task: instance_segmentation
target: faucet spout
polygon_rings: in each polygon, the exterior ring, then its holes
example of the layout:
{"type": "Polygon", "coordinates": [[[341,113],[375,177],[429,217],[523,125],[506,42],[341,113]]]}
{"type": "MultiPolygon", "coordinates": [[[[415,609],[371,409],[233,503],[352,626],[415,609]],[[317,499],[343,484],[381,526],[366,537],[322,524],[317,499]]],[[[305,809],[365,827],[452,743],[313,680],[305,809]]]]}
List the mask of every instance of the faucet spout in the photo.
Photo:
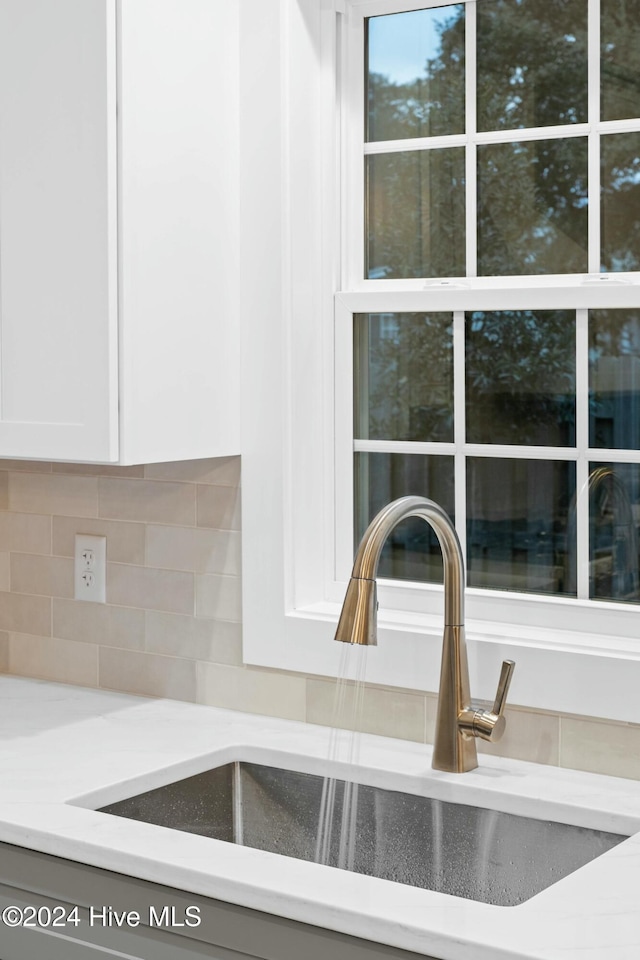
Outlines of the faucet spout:
{"type": "Polygon", "coordinates": [[[444,575],[444,630],[438,707],[432,766],[436,769],[453,772],[466,772],[477,767],[476,737],[497,741],[503,732],[505,724],[503,710],[514,665],[512,661],[505,661],[493,710],[487,703],[471,701],[464,629],[464,562],[457,533],[445,511],[436,503],[423,497],[409,496],[392,502],[382,509],[369,525],[359,545],[334,639],[344,642],[373,645],[377,643],[377,602],[376,579],[381,552],[389,535],[404,518],[415,516],[424,519],[435,532],[443,555],[444,575]]]}

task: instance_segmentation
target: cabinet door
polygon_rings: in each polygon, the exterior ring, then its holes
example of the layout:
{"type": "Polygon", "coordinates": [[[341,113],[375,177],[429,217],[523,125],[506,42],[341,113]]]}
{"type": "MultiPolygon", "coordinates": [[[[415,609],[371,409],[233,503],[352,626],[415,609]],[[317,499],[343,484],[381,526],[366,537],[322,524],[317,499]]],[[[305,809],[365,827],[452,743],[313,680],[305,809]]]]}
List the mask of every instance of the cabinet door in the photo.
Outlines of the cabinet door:
{"type": "Polygon", "coordinates": [[[238,2],[223,0],[127,0],[119,3],[119,91],[120,305],[120,459],[124,464],[234,455],[239,453],[239,372],[238,281],[239,85],[238,2]]]}
{"type": "MultiPolygon", "coordinates": [[[[27,930],[17,928],[3,930],[0,934],[0,945],[3,951],[2,960],[34,960],[34,958],[46,958],[46,960],[104,960],[111,958],[122,960],[123,953],[88,944],[83,941],[75,941],[68,938],[49,934],[39,930],[27,930]]],[[[126,960],[139,960],[131,957],[126,960]]]]}
{"type": "MultiPolygon", "coordinates": [[[[62,904],[69,910],[77,904],[81,923],[60,933],[78,940],[127,960],[301,960],[436,960],[434,956],[414,953],[244,907],[129,876],[0,842],[0,911],[9,905],[51,908],[62,904]],[[90,904],[102,911],[106,903],[118,912],[136,910],[144,920],[142,925],[132,929],[90,924],[90,904]],[[199,927],[150,927],[152,907],[156,917],[171,904],[178,918],[186,914],[187,908],[197,907],[201,920],[199,927]]],[[[0,923],[0,960],[64,960],[52,951],[24,952],[27,947],[36,948],[37,941],[3,937],[7,929],[0,923]]],[[[65,960],[84,960],[84,956],[69,952],[65,960]]],[[[41,944],[49,949],[47,940],[41,944]]]]}
{"type": "Polygon", "coordinates": [[[116,0],[0,0],[0,456],[108,461],[117,459],[116,87],[116,0]]]}

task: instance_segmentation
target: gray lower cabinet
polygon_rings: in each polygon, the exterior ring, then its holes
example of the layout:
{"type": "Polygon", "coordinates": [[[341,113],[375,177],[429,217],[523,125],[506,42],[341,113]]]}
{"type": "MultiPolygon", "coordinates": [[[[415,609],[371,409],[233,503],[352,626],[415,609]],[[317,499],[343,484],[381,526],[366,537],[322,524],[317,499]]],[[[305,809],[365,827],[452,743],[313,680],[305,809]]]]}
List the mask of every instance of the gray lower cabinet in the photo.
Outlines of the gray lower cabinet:
{"type": "Polygon", "coordinates": [[[108,958],[123,960],[277,960],[410,960],[426,959],[424,954],[416,954],[227,903],[0,842],[0,918],[4,909],[15,905],[34,925],[13,928],[0,920],[0,960],[100,960],[108,958]],[[139,926],[118,926],[118,919],[134,910],[140,917],[139,926]],[[72,918],[80,922],[53,926],[77,906],[72,918]],[[198,916],[200,924],[189,926],[198,916]]]}

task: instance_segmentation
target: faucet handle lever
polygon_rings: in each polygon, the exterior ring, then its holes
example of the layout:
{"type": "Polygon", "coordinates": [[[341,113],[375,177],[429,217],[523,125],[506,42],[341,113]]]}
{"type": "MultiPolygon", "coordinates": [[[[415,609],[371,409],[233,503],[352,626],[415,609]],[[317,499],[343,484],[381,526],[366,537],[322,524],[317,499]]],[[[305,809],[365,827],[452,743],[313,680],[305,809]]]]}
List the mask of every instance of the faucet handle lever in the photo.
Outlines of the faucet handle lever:
{"type": "Polygon", "coordinates": [[[515,666],[515,661],[510,660],[503,661],[492,712],[500,717],[503,713],[507,697],[515,666]]]}
{"type": "Polygon", "coordinates": [[[458,724],[466,736],[478,737],[488,741],[496,742],[501,738],[506,727],[506,720],[504,716],[507,695],[515,666],[515,662],[511,660],[504,660],[502,666],[496,696],[491,710],[488,701],[472,701],[460,714],[458,718],[458,724]]]}

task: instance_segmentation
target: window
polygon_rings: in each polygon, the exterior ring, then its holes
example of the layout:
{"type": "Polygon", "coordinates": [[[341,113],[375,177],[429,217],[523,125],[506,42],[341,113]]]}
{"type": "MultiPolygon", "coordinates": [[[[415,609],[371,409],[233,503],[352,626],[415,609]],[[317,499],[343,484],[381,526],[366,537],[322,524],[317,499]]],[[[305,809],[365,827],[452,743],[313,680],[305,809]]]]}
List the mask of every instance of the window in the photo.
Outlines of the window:
{"type": "MultiPolygon", "coordinates": [[[[634,243],[614,239],[636,229],[634,162],[612,160],[607,148],[640,131],[634,112],[639,13],[627,3],[612,8],[619,31],[587,68],[587,96],[561,122],[541,123],[537,96],[523,95],[520,124],[500,131],[471,127],[472,19],[489,0],[448,5],[464,12],[464,128],[443,133],[442,118],[426,117],[410,102],[421,136],[365,139],[365,19],[411,12],[395,0],[246,0],[241,6],[241,142],[241,261],[252,276],[239,290],[243,324],[243,657],[251,665],[336,677],[342,651],[332,638],[353,561],[355,535],[380,500],[416,484],[449,507],[474,557],[466,603],[467,643],[474,696],[492,696],[501,659],[516,659],[513,703],[636,722],[640,667],[637,602],[620,602],[637,588],[621,557],[634,552],[629,517],[637,515],[638,450],[634,443],[639,274],[625,263],[589,263],[603,230],[606,250],[638,250],[634,243]],[[587,139],[587,203],[575,215],[586,220],[587,267],[581,272],[480,274],[477,238],[477,154],[480,147],[587,139]],[[391,276],[389,258],[377,239],[371,252],[365,229],[365,167],[370,157],[422,153],[447,162],[419,168],[416,176],[440,178],[454,167],[444,150],[462,149],[465,177],[447,209],[464,213],[461,265],[455,275],[391,276]],[[511,352],[536,368],[520,387],[496,385],[490,343],[497,329],[511,352]],[[545,521],[551,506],[560,516],[532,545],[511,520],[523,499],[545,521]],[[482,553],[487,539],[509,526],[517,543],[499,556],[482,553]],[[608,176],[617,213],[602,224],[599,180],[608,176]],[[495,482],[484,472],[498,461],[515,496],[495,498],[495,482]],[[543,365],[539,355],[541,334],[554,345],[553,364],[543,365]],[[607,69],[606,112],[599,119],[600,79],[607,69]],[[544,416],[526,424],[522,411],[533,407],[544,416]],[[564,592],[536,592],[540,582],[560,585],[564,592]],[[592,511],[584,510],[585,497],[572,498],[585,484],[592,511]],[[486,438],[488,416],[501,428],[486,438]],[[428,380],[415,380],[415,369],[428,369],[428,380]],[[577,542],[575,555],[562,548],[567,540],[577,542]]],[[[442,587],[424,580],[438,577],[439,558],[421,530],[390,549],[379,588],[380,643],[368,652],[367,681],[437,691],[441,657],[442,587]]],[[[448,256],[425,231],[415,257],[448,256]]],[[[588,0],[586,49],[601,49],[593,27],[595,4],[588,0]]],[[[571,252],[563,223],[551,218],[547,235],[571,252]]],[[[511,243],[511,263],[520,255],[511,243]]],[[[379,215],[393,226],[385,207],[379,215]]]]}
{"type": "MultiPolygon", "coordinates": [[[[640,263],[640,42],[640,4],[635,0],[481,0],[449,4],[366,1],[352,4],[347,45],[348,191],[347,257],[338,322],[353,324],[354,429],[352,439],[355,542],[373,516],[389,499],[420,492],[440,503],[455,520],[466,557],[469,588],[575,599],[640,603],[640,303],[636,285],[640,263]]],[[[442,580],[438,542],[420,520],[407,520],[395,531],[384,551],[380,573],[391,580],[442,580]]],[[[343,461],[342,476],[350,489],[350,467],[343,461]]]]}

